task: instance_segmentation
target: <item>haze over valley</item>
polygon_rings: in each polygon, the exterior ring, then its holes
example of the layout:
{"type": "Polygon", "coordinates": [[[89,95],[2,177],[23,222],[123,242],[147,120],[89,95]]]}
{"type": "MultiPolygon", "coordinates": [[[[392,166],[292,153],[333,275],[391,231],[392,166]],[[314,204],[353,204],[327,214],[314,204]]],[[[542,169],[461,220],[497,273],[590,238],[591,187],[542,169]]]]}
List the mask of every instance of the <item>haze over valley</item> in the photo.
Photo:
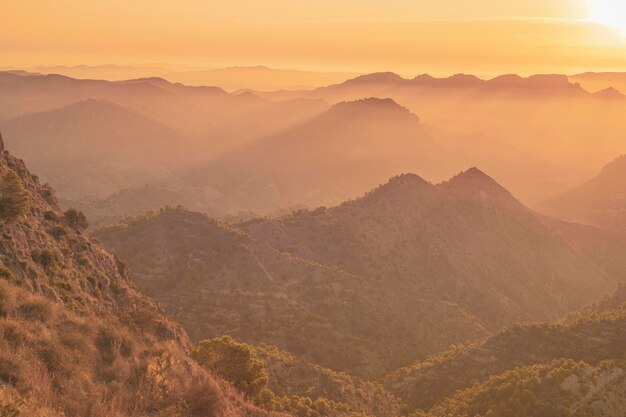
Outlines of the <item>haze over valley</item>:
{"type": "Polygon", "coordinates": [[[475,1],[305,2],[235,0],[231,2],[65,1],[64,5],[29,0],[0,7],[9,17],[0,29],[0,351],[0,417],[623,417],[626,413],[626,118],[626,6],[614,0],[475,1]]]}

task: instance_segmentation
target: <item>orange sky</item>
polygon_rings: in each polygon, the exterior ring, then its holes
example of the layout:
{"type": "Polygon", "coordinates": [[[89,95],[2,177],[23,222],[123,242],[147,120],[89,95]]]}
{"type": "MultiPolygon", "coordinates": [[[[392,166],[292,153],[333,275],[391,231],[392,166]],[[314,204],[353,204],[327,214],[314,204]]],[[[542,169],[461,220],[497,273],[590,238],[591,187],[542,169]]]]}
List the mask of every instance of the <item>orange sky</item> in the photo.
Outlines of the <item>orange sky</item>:
{"type": "Polygon", "coordinates": [[[347,0],[231,0],[227,2],[200,0],[57,0],[1,1],[0,13],[4,18],[0,30],[0,67],[24,67],[38,65],[117,64],[142,64],[157,62],[197,68],[236,65],[265,65],[303,69],[355,71],[393,70],[404,74],[471,72],[488,75],[505,72],[577,72],[587,70],[626,70],[626,37],[609,28],[582,20],[589,17],[585,0],[393,0],[379,1],[347,0]]]}

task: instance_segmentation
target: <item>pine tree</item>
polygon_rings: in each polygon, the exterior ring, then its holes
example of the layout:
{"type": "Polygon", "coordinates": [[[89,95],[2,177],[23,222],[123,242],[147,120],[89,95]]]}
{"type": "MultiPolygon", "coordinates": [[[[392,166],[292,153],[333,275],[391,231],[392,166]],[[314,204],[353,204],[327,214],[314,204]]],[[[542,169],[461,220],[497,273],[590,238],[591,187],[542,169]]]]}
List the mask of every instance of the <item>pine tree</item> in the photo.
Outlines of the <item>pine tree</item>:
{"type": "Polygon", "coordinates": [[[28,212],[30,205],[30,199],[28,191],[25,188],[21,179],[14,171],[10,170],[4,175],[0,181],[0,220],[11,221],[28,212]]]}

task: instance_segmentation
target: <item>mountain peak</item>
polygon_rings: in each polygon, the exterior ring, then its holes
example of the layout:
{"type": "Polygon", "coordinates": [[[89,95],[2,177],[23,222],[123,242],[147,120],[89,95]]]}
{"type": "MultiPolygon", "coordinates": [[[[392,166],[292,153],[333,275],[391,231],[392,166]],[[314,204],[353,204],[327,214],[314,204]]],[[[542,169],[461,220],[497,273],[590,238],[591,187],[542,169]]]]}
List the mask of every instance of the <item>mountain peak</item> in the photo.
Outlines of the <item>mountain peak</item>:
{"type": "Polygon", "coordinates": [[[448,80],[459,83],[465,83],[482,82],[482,80],[476,76],[475,75],[458,73],[459,74],[455,74],[448,78],[448,80]]]}
{"type": "Polygon", "coordinates": [[[406,173],[391,178],[388,182],[376,188],[365,195],[361,200],[371,202],[378,201],[387,203],[397,201],[410,201],[410,196],[418,196],[421,198],[427,195],[431,195],[439,190],[434,185],[415,174],[411,173],[406,173]]]}
{"type": "Polygon", "coordinates": [[[602,169],[597,177],[606,178],[608,177],[613,178],[626,178],[626,155],[622,155],[617,158],[602,168],[602,169]]]}
{"type": "Polygon", "coordinates": [[[345,82],[345,84],[371,84],[375,83],[388,84],[395,84],[400,83],[408,81],[396,73],[390,72],[376,72],[378,73],[365,74],[352,79],[345,82]]]}
{"type": "Polygon", "coordinates": [[[475,167],[469,169],[458,174],[449,180],[439,185],[444,189],[449,190],[459,191],[463,193],[487,195],[492,197],[507,198],[513,198],[509,191],[496,182],[495,180],[479,169],[475,167]]]}
{"type": "Polygon", "coordinates": [[[602,99],[621,99],[626,98],[626,96],[623,94],[618,90],[613,87],[608,87],[608,88],[598,91],[594,93],[593,94],[594,97],[602,99]]]}
{"type": "Polygon", "coordinates": [[[344,101],[336,104],[329,109],[327,114],[342,116],[363,115],[367,116],[371,115],[384,116],[390,116],[390,115],[408,118],[419,121],[418,117],[406,108],[400,105],[392,99],[388,98],[377,98],[371,97],[353,101],[344,101]]]}

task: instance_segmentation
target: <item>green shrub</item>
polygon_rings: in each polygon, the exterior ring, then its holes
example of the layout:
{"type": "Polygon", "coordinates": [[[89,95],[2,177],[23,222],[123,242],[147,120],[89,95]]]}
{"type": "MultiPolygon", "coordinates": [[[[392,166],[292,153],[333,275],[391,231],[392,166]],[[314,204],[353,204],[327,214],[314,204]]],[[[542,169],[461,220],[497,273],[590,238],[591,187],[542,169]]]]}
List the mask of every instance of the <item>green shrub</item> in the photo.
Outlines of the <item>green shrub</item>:
{"type": "Polygon", "coordinates": [[[8,171],[0,180],[0,220],[11,221],[27,213],[30,207],[30,197],[28,192],[25,188],[21,178],[13,171],[8,171]]]}
{"type": "Polygon", "coordinates": [[[201,341],[194,346],[191,357],[202,366],[229,381],[237,388],[259,404],[263,401],[271,401],[273,396],[269,396],[267,387],[269,380],[262,362],[256,358],[253,350],[249,345],[237,342],[229,336],[201,341]]]}

